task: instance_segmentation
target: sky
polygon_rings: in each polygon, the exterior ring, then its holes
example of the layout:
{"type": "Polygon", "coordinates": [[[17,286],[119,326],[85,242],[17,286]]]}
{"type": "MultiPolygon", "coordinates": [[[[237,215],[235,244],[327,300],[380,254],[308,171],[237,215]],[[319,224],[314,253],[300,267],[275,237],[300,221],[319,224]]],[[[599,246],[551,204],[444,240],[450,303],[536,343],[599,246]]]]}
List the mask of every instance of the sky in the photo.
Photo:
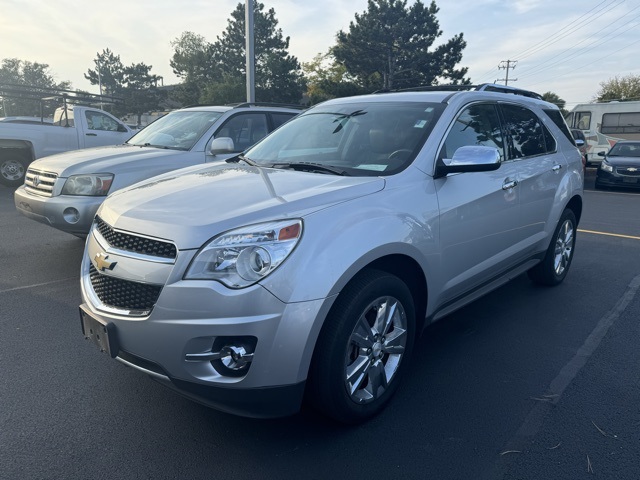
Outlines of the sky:
{"type": "MultiPolygon", "coordinates": [[[[602,83],[617,76],[640,75],[640,0],[436,0],[440,10],[437,16],[442,34],[435,44],[442,43],[462,32],[467,43],[460,66],[468,67],[468,76],[474,84],[504,82],[506,70],[497,67],[510,61],[509,85],[542,93],[551,91],[566,101],[569,110],[577,104],[593,101],[602,83]]],[[[83,74],[94,67],[95,55],[108,48],[120,57],[123,64],[144,63],[153,67],[151,73],[162,76],[165,85],[179,82],[169,64],[173,51],[171,43],[187,30],[201,35],[212,44],[224,30],[231,13],[241,0],[0,0],[0,59],[11,58],[47,64],[56,82],[71,81],[72,87],[98,93],[98,88],[85,80],[83,74]]],[[[347,31],[356,14],[367,10],[367,0],[262,0],[266,7],[274,9],[284,36],[290,36],[289,52],[301,62],[308,62],[334,45],[337,31],[347,31]]]]}

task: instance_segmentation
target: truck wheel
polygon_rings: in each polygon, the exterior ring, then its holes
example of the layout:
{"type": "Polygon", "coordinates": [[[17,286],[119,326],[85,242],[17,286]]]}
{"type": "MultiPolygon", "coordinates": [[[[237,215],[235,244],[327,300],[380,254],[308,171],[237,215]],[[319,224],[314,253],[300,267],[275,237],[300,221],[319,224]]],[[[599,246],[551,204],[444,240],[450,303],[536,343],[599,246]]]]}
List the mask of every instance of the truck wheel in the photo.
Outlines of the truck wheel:
{"type": "Polygon", "coordinates": [[[577,222],[573,211],[569,209],[565,209],[558,223],[550,244],[543,260],[527,272],[529,277],[534,283],[551,286],[559,285],[564,279],[568,272],[573,257],[575,246],[577,222]]]}
{"type": "Polygon", "coordinates": [[[0,183],[10,187],[15,187],[24,183],[26,168],[24,160],[21,158],[14,155],[3,158],[0,162],[0,183]]]}
{"type": "Polygon", "coordinates": [[[309,375],[308,400],[325,414],[341,422],[353,424],[363,422],[383,409],[397,389],[402,373],[406,369],[414,341],[415,331],[415,317],[414,304],[411,293],[405,283],[395,276],[378,270],[365,270],[350,283],[337,298],[322,330],[315,350],[309,375]]]}

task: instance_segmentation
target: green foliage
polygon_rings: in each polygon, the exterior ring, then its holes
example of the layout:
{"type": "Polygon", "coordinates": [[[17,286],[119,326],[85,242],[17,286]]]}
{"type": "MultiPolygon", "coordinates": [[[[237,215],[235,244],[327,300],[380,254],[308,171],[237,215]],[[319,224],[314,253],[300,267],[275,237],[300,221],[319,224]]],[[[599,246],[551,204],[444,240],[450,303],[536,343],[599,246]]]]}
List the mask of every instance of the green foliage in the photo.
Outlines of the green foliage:
{"type": "Polygon", "coordinates": [[[420,85],[433,85],[443,81],[456,84],[469,84],[469,80],[465,78],[468,68],[455,68],[462,58],[462,51],[466,45],[462,32],[436,48],[432,48],[436,39],[442,35],[436,16],[439,10],[434,1],[427,7],[419,0],[407,8],[407,0],[368,0],[368,10],[355,16],[355,20],[350,23],[348,32],[340,31],[337,35],[337,43],[332,52],[338,62],[344,65],[349,73],[356,78],[361,86],[372,90],[379,89],[405,88],[420,85]]]}
{"type": "Polygon", "coordinates": [[[600,83],[600,89],[597,93],[595,100],[599,102],[612,101],[629,101],[640,100],[640,75],[627,75],[629,76],[621,77],[617,76],[606,81],[600,83]]]}
{"type": "Polygon", "coordinates": [[[542,93],[542,98],[546,101],[554,104],[558,106],[564,118],[569,112],[565,109],[566,101],[562,99],[556,94],[549,91],[543,94],[542,93]]]}
{"type": "MultiPolygon", "coordinates": [[[[197,103],[223,104],[246,101],[245,6],[240,2],[232,13],[226,28],[213,44],[206,41],[203,37],[190,32],[185,32],[173,42],[174,52],[171,62],[174,73],[184,79],[183,84],[176,90],[175,97],[184,104],[197,103]]],[[[301,67],[296,57],[289,55],[289,37],[284,37],[281,29],[277,28],[278,23],[273,7],[266,12],[264,4],[254,1],[254,42],[255,64],[255,85],[256,101],[265,102],[299,103],[305,88],[301,67]]]]}
{"type": "Polygon", "coordinates": [[[307,82],[307,95],[311,105],[333,98],[362,94],[368,91],[357,84],[354,78],[349,75],[345,66],[337,62],[335,58],[329,53],[316,55],[311,62],[303,63],[303,69],[307,82]]]}
{"type": "MultiPolygon", "coordinates": [[[[52,75],[49,71],[49,65],[40,63],[20,60],[16,58],[2,59],[0,67],[0,85],[11,86],[22,86],[29,87],[30,92],[41,95],[43,97],[51,95],[51,91],[46,89],[69,89],[71,83],[67,81],[56,83],[52,75]]],[[[38,100],[21,98],[10,95],[3,97],[0,107],[0,116],[38,116],[42,115],[49,116],[58,105],[42,102],[38,100]]]]}
{"type": "Polygon", "coordinates": [[[216,70],[214,59],[213,44],[207,42],[203,36],[188,31],[183,33],[180,37],[170,43],[174,49],[174,53],[170,61],[170,65],[177,76],[183,79],[183,83],[178,86],[172,93],[172,97],[180,103],[186,105],[198,103],[206,86],[220,77],[220,72],[216,70]]]}
{"type": "Polygon", "coordinates": [[[161,103],[167,96],[165,92],[158,90],[157,85],[160,77],[151,73],[152,66],[141,63],[135,64],[125,67],[120,60],[120,56],[116,55],[107,48],[102,53],[98,53],[94,62],[96,66],[94,70],[89,69],[84,76],[93,85],[100,85],[102,94],[118,98],[119,102],[113,105],[105,106],[105,110],[109,110],[115,115],[120,117],[126,114],[132,113],[138,116],[138,121],[143,113],[160,108],[161,103]]]}

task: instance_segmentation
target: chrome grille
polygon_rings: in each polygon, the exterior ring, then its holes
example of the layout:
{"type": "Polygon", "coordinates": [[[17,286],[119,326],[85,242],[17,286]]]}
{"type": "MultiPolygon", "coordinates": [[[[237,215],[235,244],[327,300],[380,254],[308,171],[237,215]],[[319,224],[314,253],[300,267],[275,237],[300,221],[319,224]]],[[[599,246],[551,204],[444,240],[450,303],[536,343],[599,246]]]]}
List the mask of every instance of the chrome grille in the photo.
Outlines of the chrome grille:
{"type": "Polygon", "coordinates": [[[637,177],[640,177],[640,167],[616,167],[616,172],[621,175],[637,177]]]}
{"type": "Polygon", "coordinates": [[[121,310],[125,310],[135,315],[148,315],[154,307],[163,286],[139,283],[101,274],[91,263],[89,272],[92,287],[96,295],[105,306],[121,310]]]}
{"type": "Polygon", "coordinates": [[[95,221],[97,229],[104,239],[113,247],[122,250],[152,256],[171,259],[175,259],[177,255],[177,250],[174,244],[167,242],[138,236],[118,231],[115,230],[100,218],[96,216],[95,221]]]}
{"type": "Polygon", "coordinates": [[[43,171],[30,168],[27,171],[25,178],[25,187],[28,192],[44,196],[53,196],[53,190],[57,177],[57,173],[43,171]]]}

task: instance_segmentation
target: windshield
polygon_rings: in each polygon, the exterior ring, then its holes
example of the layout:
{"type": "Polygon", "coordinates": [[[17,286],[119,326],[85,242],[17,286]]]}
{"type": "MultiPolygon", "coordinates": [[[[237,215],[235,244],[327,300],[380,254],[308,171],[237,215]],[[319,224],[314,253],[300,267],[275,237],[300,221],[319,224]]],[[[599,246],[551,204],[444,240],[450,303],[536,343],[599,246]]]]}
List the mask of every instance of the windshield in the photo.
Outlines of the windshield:
{"type": "Polygon", "coordinates": [[[141,146],[147,146],[180,150],[190,150],[194,145],[222,114],[222,112],[212,111],[174,111],[160,118],[136,134],[126,143],[130,145],[141,146]]]}
{"type": "Polygon", "coordinates": [[[350,104],[320,105],[293,119],[247,152],[245,156],[259,165],[283,168],[294,168],[304,164],[328,167],[314,170],[322,173],[337,172],[355,176],[389,175],[404,169],[416,156],[445,105],[433,103],[389,102],[369,103],[357,102],[350,104]]]}
{"type": "Polygon", "coordinates": [[[616,143],[612,148],[608,155],[609,156],[615,156],[636,157],[640,157],[640,143],[616,143]]]}

